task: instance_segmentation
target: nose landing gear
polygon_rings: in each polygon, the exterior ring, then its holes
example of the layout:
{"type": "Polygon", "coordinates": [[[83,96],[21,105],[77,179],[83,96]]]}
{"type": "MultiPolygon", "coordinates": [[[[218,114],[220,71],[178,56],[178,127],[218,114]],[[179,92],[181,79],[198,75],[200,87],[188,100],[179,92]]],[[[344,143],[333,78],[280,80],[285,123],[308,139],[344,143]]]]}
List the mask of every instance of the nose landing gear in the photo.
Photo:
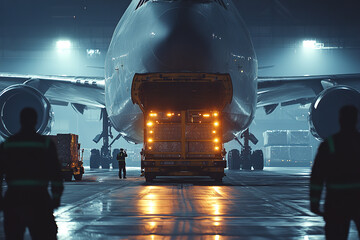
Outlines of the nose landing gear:
{"type": "Polygon", "coordinates": [[[111,130],[111,126],[106,109],[104,107],[101,111],[101,118],[103,122],[102,125],[102,133],[97,135],[93,140],[96,144],[97,143],[102,139],[103,139],[103,144],[100,151],[97,149],[92,149],[91,151],[90,162],[90,168],[92,169],[96,169],[100,167],[101,165],[102,169],[109,169],[111,164],[114,169],[118,168],[118,163],[114,154],[117,154],[119,150],[118,149],[114,149],[113,154],[113,156],[111,156],[111,147],[114,142],[118,140],[121,136],[121,134],[117,134],[119,135],[113,139],[113,136],[111,130]],[[110,138],[114,140],[109,144],[109,140],[110,138]]]}
{"type": "Polygon", "coordinates": [[[249,128],[246,131],[241,134],[241,138],[244,138],[244,143],[240,143],[242,142],[236,137],[233,139],[236,141],[240,144],[241,148],[241,152],[240,152],[236,149],[231,150],[228,155],[229,167],[229,169],[232,169],[237,170],[241,168],[243,170],[263,170],[264,166],[263,150],[258,150],[252,151],[251,146],[250,148],[249,142],[250,140],[253,144],[257,144],[258,141],[254,135],[249,132],[249,128]]]}

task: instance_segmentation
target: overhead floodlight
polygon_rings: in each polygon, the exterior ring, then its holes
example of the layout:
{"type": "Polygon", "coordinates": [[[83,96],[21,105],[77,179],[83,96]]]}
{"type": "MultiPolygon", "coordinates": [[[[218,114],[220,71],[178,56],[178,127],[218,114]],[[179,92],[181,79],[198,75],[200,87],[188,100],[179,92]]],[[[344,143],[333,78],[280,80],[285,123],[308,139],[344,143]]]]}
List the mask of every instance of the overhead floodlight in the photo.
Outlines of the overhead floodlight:
{"type": "Polygon", "coordinates": [[[304,40],[303,43],[303,48],[306,49],[325,49],[324,44],[325,43],[319,43],[314,40],[304,40]]]}
{"type": "Polygon", "coordinates": [[[303,43],[303,48],[312,49],[314,49],[316,44],[316,41],[314,40],[304,40],[303,43]]]}
{"type": "Polygon", "coordinates": [[[60,40],[56,42],[56,48],[60,50],[70,49],[72,45],[70,41],[68,40],[60,40]]]}
{"type": "Polygon", "coordinates": [[[98,49],[86,49],[87,55],[88,57],[92,57],[99,56],[101,53],[102,52],[98,49]]]}

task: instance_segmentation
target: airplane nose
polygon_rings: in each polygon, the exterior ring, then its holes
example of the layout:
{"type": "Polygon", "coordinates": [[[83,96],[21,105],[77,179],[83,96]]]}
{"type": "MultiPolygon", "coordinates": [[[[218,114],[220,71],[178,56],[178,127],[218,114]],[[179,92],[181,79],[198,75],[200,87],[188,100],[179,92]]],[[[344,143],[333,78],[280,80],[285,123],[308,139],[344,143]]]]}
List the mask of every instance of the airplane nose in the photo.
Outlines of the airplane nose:
{"type": "Polygon", "coordinates": [[[157,61],[171,71],[183,70],[190,71],[204,71],[209,64],[209,60],[211,59],[210,51],[211,43],[211,27],[205,16],[195,9],[183,8],[176,8],[167,11],[160,16],[159,20],[164,27],[167,28],[167,34],[160,39],[153,48],[153,53],[157,61]]]}

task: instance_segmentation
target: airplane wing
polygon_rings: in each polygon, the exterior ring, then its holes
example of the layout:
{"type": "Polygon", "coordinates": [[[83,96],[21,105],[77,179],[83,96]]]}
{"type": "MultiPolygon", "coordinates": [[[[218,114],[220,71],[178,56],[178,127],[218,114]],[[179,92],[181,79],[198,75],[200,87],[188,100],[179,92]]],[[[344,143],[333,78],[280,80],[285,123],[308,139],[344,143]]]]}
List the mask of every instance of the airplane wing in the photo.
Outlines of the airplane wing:
{"type": "Polygon", "coordinates": [[[268,115],[279,105],[285,106],[299,103],[304,104],[313,102],[316,96],[324,90],[335,86],[344,85],[360,91],[360,74],[343,74],[339,75],[329,75],[307,76],[302,76],[296,77],[292,76],[288,77],[258,77],[258,100],[257,107],[263,107],[268,115]]]}
{"type": "Polygon", "coordinates": [[[33,87],[43,94],[49,101],[52,105],[61,105],[65,106],[71,103],[80,113],[86,108],[105,108],[105,82],[104,78],[94,77],[82,77],[60,76],[47,76],[27,75],[0,73],[0,91],[2,91],[8,87],[21,84],[33,87]]]}

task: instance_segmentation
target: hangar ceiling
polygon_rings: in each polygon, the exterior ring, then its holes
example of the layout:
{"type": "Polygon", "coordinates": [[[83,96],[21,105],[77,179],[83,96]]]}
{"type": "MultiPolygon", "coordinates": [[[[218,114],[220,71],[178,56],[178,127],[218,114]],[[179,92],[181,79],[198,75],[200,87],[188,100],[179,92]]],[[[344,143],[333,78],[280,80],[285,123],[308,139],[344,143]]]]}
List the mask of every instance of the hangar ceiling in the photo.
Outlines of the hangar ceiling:
{"type": "MultiPolygon", "coordinates": [[[[131,0],[5,0],[0,0],[0,40],[1,46],[0,50],[10,49],[42,48],[45,44],[43,39],[63,36],[78,39],[84,48],[93,48],[106,50],[111,38],[115,26],[131,0]]],[[[233,0],[247,24],[256,48],[291,47],[297,39],[302,38],[320,39],[324,42],[344,48],[360,48],[360,15],[356,7],[358,1],[354,0],[337,1],[331,0],[301,0],[233,0]]]]}

